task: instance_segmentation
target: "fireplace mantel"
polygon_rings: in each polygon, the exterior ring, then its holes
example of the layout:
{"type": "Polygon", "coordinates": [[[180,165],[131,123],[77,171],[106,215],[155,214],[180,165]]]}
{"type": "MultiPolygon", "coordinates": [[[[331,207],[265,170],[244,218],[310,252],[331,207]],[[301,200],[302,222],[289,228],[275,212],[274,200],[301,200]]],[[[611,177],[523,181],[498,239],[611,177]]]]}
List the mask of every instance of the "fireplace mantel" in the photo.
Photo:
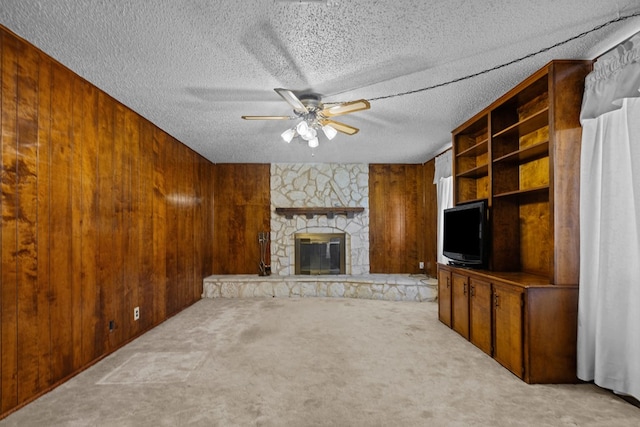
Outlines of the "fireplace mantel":
{"type": "Polygon", "coordinates": [[[291,207],[287,208],[281,207],[274,209],[276,213],[284,216],[288,219],[292,219],[294,215],[304,215],[309,219],[313,218],[316,215],[325,215],[330,219],[337,215],[346,215],[347,218],[353,218],[354,215],[364,211],[364,207],[291,207]]]}

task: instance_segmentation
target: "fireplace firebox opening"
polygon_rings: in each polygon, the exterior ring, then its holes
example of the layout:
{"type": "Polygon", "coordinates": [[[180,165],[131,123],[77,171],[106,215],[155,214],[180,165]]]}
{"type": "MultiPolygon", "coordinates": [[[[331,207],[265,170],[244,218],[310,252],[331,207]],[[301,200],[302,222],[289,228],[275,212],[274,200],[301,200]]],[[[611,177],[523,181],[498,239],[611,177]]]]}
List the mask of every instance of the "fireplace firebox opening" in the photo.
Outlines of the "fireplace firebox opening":
{"type": "Polygon", "coordinates": [[[332,275],[345,274],[345,233],[297,233],[295,236],[295,275],[332,275]]]}

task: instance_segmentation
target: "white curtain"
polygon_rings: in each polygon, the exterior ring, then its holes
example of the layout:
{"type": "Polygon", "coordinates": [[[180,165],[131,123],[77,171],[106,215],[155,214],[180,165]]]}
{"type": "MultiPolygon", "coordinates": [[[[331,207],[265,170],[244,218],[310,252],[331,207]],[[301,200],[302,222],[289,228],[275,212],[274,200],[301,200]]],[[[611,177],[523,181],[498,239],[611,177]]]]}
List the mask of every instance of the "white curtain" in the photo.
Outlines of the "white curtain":
{"type": "Polygon", "coordinates": [[[435,158],[435,166],[434,183],[437,187],[437,202],[438,206],[437,229],[437,262],[445,264],[449,261],[443,254],[443,228],[444,210],[453,206],[453,188],[452,165],[452,151],[450,150],[435,158]]]}
{"type": "Polygon", "coordinates": [[[640,399],[640,91],[640,33],[598,59],[591,74],[587,77],[580,120],[583,127],[580,175],[580,216],[581,220],[580,243],[580,280],[578,326],[578,378],[587,381],[593,380],[599,386],[640,399]]]}

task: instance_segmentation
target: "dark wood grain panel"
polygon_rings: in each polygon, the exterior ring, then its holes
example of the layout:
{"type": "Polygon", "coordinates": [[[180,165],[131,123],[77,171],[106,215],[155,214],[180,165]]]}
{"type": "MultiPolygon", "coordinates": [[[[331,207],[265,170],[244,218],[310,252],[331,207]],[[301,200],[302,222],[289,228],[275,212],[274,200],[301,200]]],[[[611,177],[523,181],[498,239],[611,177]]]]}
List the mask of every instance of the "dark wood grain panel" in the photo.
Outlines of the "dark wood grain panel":
{"type": "Polygon", "coordinates": [[[438,215],[437,196],[437,186],[433,184],[435,172],[435,158],[423,164],[424,183],[423,186],[423,216],[422,221],[424,226],[419,235],[423,245],[422,252],[425,263],[425,273],[431,277],[436,277],[437,273],[437,219],[438,215]]]}
{"type": "Polygon", "coordinates": [[[523,378],[524,357],[523,352],[522,295],[522,290],[506,285],[494,283],[494,307],[493,311],[494,325],[494,358],[520,378],[523,378]]]}
{"type": "Polygon", "coordinates": [[[141,212],[140,197],[140,165],[139,116],[127,109],[124,113],[124,143],[127,148],[126,153],[127,172],[125,176],[124,189],[125,200],[127,200],[124,211],[125,245],[123,264],[124,273],[123,278],[123,293],[124,322],[127,327],[126,337],[135,336],[139,331],[140,322],[133,319],[133,311],[135,307],[139,307],[140,287],[138,270],[139,266],[140,242],[139,233],[141,212]]]}
{"type": "Polygon", "coordinates": [[[389,165],[371,164],[369,168],[370,245],[370,272],[375,273],[420,273],[419,262],[424,260],[424,236],[421,231],[424,221],[424,176],[423,166],[416,164],[405,165],[399,164],[389,165]]]}
{"type": "Polygon", "coordinates": [[[406,221],[404,216],[405,212],[406,193],[405,192],[405,171],[404,165],[388,165],[388,183],[385,208],[387,213],[386,220],[386,229],[388,232],[386,236],[386,241],[384,245],[385,258],[389,269],[389,273],[398,273],[403,272],[403,266],[405,262],[407,246],[405,242],[406,237],[405,232],[406,221]]]}
{"type": "Polygon", "coordinates": [[[469,281],[468,276],[453,272],[451,277],[452,309],[452,328],[465,338],[469,339],[469,281]]]}
{"type": "Polygon", "coordinates": [[[38,307],[38,328],[39,352],[38,364],[39,380],[39,391],[50,387],[54,381],[51,370],[50,306],[50,289],[51,285],[50,276],[50,223],[51,195],[50,186],[51,130],[51,98],[52,64],[42,56],[39,66],[38,97],[38,132],[37,139],[38,143],[37,162],[37,192],[38,208],[36,229],[38,241],[37,250],[37,292],[36,296],[38,307]]]}
{"type": "Polygon", "coordinates": [[[469,340],[487,354],[492,355],[492,332],[491,328],[492,320],[492,291],[490,282],[471,277],[469,281],[469,340]]]}
{"type": "Polygon", "coordinates": [[[179,241],[177,220],[179,216],[179,209],[175,201],[177,196],[176,189],[176,180],[180,173],[179,168],[179,160],[177,147],[170,143],[171,139],[169,136],[165,136],[166,146],[164,161],[164,172],[166,179],[166,193],[165,198],[166,220],[164,227],[167,236],[166,245],[164,250],[166,254],[165,261],[166,289],[165,304],[167,316],[171,316],[177,311],[178,303],[177,299],[178,293],[177,285],[178,283],[178,272],[177,268],[178,258],[178,243],[179,241]]]}
{"type": "Polygon", "coordinates": [[[138,289],[137,306],[142,307],[140,319],[136,329],[136,333],[146,330],[156,322],[154,314],[156,310],[154,302],[155,289],[154,274],[154,238],[155,234],[153,218],[154,212],[154,156],[153,125],[147,121],[139,119],[138,182],[138,196],[139,210],[136,218],[137,226],[138,252],[136,257],[137,263],[136,269],[138,276],[138,289]]]}
{"type": "Polygon", "coordinates": [[[80,358],[80,364],[85,365],[102,354],[102,339],[104,332],[99,302],[100,288],[97,267],[97,258],[99,250],[99,237],[96,231],[100,226],[98,209],[100,196],[96,190],[98,183],[98,141],[98,89],[85,82],[82,86],[82,93],[75,94],[83,99],[82,122],[82,131],[83,139],[82,143],[81,168],[82,172],[81,183],[81,221],[80,226],[82,255],[81,259],[82,285],[81,289],[82,337],[82,354],[80,358]]]}
{"type": "Polygon", "coordinates": [[[99,290],[98,301],[100,308],[102,331],[101,353],[115,347],[115,339],[111,337],[120,326],[114,316],[113,297],[114,281],[113,276],[119,272],[111,269],[111,260],[119,255],[115,253],[115,243],[112,237],[114,204],[112,183],[114,164],[113,136],[114,130],[114,106],[106,95],[101,92],[98,96],[98,153],[99,157],[97,191],[99,195],[98,206],[98,223],[97,235],[99,248],[97,259],[97,263],[99,290]],[[113,321],[112,327],[110,331],[109,325],[113,321]]]}
{"type": "Polygon", "coordinates": [[[113,272],[109,283],[110,287],[110,302],[114,319],[118,327],[112,333],[110,343],[113,348],[119,347],[128,338],[126,334],[127,328],[127,323],[130,313],[125,313],[124,306],[124,258],[126,254],[126,218],[129,202],[125,183],[129,169],[127,143],[125,132],[125,107],[109,99],[113,104],[113,138],[111,144],[113,152],[113,167],[111,171],[112,199],[112,209],[110,225],[112,232],[112,243],[111,262],[110,266],[113,272]]]}
{"type": "Polygon", "coordinates": [[[38,71],[39,55],[20,43],[18,52],[17,99],[17,146],[18,160],[16,167],[17,233],[17,278],[18,282],[17,319],[20,332],[18,336],[18,403],[24,402],[39,389],[38,364],[39,346],[37,321],[38,317],[37,292],[37,170],[37,120],[38,106],[37,101],[38,71]]]}
{"type": "Polygon", "coordinates": [[[50,237],[51,263],[50,273],[51,287],[51,323],[57,327],[51,329],[52,351],[52,373],[55,378],[63,378],[73,373],[73,350],[72,295],[70,285],[72,281],[72,238],[72,207],[71,203],[72,171],[72,142],[71,138],[72,128],[72,73],[60,66],[54,63],[52,80],[51,171],[51,209],[50,213],[51,233],[50,237]]]}
{"type": "Polygon", "coordinates": [[[385,217],[384,203],[383,168],[380,164],[373,167],[370,164],[369,171],[369,204],[370,214],[369,221],[370,233],[369,237],[370,253],[370,272],[375,273],[383,268],[385,258],[381,250],[385,237],[384,229],[385,217]]]}
{"type": "Polygon", "coordinates": [[[259,231],[270,231],[270,164],[217,164],[214,171],[214,201],[215,205],[214,238],[214,259],[213,270],[215,274],[258,274],[258,267],[260,256],[257,238],[259,231]]]}
{"type": "Polygon", "coordinates": [[[83,365],[82,360],[83,307],[82,298],[83,279],[82,274],[82,260],[83,256],[81,223],[83,209],[82,184],[84,173],[82,158],[85,140],[83,123],[84,109],[82,94],[84,81],[78,79],[71,79],[71,117],[70,124],[71,130],[70,139],[71,143],[70,164],[70,178],[71,183],[70,190],[71,218],[71,245],[69,254],[71,269],[70,292],[72,345],[71,343],[72,359],[72,371],[76,371],[83,365]]]}
{"type": "Polygon", "coordinates": [[[165,139],[165,134],[159,130],[154,128],[153,131],[153,142],[154,164],[153,180],[154,184],[153,193],[153,238],[152,242],[153,260],[153,281],[157,287],[153,295],[153,303],[154,323],[158,323],[167,317],[166,306],[167,283],[166,262],[167,231],[165,226],[167,219],[165,180],[164,168],[167,162],[164,148],[166,144],[165,139]]]}
{"type": "Polygon", "coordinates": [[[17,41],[5,36],[2,40],[2,102],[1,107],[2,129],[1,197],[0,201],[2,217],[2,262],[0,271],[2,287],[0,297],[1,316],[0,331],[0,340],[2,344],[1,382],[2,412],[18,404],[18,350],[17,333],[18,323],[17,314],[18,282],[17,259],[18,250],[17,227],[18,222],[16,184],[18,180],[16,168],[18,162],[16,117],[17,113],[17,74],[18,52],[17,41]]]}
{"type": "Polygon", "coordinates": [[[585,61],[580,64],[559,62],[552,65],[553,86],[551,95],[553,99],[551,107],[555,121],[549,126],[555,138],[550,155],[555,166],[552,173],[553,195],[553,217],[551,221],[553,228],[553,261],[554,265],[552,281],[557,284],[576,284],[579,280],[579,238],[580,223],[579,212],[580,176],[579,172],[580,158],[580,145],[582,131],[579,120],[579,108],[574,107],[581,104],[585,76],[592,70],[592,61],[585,61]],[[553,96],[553,94],[562,94],[562,96],[553,96]]]}

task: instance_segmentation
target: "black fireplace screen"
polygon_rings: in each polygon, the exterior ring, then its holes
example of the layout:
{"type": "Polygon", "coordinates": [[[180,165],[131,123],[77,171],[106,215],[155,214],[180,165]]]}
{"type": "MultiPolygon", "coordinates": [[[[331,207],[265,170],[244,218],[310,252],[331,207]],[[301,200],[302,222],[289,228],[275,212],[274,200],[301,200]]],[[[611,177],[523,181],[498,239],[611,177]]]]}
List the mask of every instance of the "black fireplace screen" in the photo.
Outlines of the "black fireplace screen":
{"type": "Polygon", "coordinates": [[[300,275],[318,275],[345,274],[345,235],[338,233],[317,233],[309,234],[295,234],[295,274],[300,275]]]}

